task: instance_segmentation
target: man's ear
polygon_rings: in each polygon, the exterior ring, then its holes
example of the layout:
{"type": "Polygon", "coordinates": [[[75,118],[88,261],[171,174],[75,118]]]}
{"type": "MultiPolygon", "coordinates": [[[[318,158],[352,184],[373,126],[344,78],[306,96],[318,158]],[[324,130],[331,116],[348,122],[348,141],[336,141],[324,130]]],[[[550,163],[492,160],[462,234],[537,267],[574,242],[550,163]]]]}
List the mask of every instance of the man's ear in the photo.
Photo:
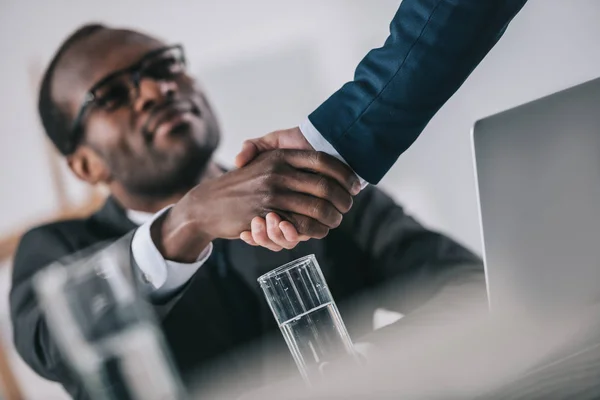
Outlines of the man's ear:
{"type": "Polygon", "coordinates": [[[98,153],[88,146],[82,145],[77,148],[75,152],[67,157],[67,160],[69,167],[78,178],[93,185],[101,183],[109,183],[111,177],[110,171],[104,160],[100,157],[98,153]]]}

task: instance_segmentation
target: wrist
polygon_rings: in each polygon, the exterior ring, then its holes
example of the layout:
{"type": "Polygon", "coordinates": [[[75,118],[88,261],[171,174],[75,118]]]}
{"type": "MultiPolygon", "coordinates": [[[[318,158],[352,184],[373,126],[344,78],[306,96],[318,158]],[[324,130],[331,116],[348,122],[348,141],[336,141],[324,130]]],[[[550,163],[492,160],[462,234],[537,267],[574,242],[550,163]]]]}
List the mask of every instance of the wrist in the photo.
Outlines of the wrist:
{"type": "Polygon", "coordinates": [[[309,139],[304,133],[301,126],[297,126],[288,130],[289,133],[294,139],[297,143],[297,145],[300,149],[311,150],[317,150],[313,144],[311,143],[309,139]]]}
{"type": "Polygon", "coordinates": [[[215,238],[202,229],[196,221],[181,215],[176,206],[157,219],[150,228],[150,232],[152,240],[163,257],[167,260],[185,263],[192,263],[196,261],[199,255],[215,238]]]}

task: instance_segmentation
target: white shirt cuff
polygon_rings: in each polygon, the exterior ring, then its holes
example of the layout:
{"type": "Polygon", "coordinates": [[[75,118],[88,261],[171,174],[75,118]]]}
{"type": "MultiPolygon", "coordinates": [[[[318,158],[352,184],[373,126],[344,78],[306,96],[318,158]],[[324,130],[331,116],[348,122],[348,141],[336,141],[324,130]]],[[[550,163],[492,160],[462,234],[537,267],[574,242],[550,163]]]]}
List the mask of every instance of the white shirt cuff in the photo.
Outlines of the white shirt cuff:
{"type": "Polygon", "coordinates": [[[134,260],[142,272],[143,278],[152,288],[149,294],[152,299],[159,300],[172,294],[186,284],[211,255],[213,247],[212,243],[202,250],[195,263],[181,263],[164,259],[152,240],[150,233],[150,228],[153,222],[172,207],[168,206],[155,214],[150,220],[140,226],[134,234],[132,241],[132,252],[134,260]]]}
{"type": "MultiPolygon", "coordinates": [[[[337,151],[322,135],[314,126],[307,117],[299,126],[300,130],[306,139],[315,150],[328,154],[336,158],[344,163],[349,166],[349,165],[337,151]]],[[[359,179],[362,190],[369,184],[355,172],[356,175],[359,179]]]]}

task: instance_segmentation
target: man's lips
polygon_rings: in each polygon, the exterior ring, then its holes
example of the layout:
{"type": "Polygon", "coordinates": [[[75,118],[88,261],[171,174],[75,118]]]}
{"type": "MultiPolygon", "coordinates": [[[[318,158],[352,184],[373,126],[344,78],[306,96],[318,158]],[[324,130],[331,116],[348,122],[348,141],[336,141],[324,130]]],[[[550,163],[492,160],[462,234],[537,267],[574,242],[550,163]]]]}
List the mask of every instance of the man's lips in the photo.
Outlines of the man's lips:
{"type": "Polygon", "coordinates": [[[152,112],[143,130],[146,135],[150,138],[158,133],[158,130],[169,132],[174,127],[190,117],[190,115],[200,116],[199,109],[192,103],[188,101],[184,102],[170,102],[160,106],[152,112]]]}

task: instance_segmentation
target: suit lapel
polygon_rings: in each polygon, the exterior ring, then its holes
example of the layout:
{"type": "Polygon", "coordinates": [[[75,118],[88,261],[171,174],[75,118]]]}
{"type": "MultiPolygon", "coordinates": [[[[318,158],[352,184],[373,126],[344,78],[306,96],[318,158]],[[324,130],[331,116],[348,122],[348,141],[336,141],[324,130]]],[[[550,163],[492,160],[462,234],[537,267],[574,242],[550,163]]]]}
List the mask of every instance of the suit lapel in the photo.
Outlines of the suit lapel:
{"type": "MultiPolygon", "coordinates": [[[[214,253],[200,269],[193,278],[192,286],[193,292],[193,307],[195,312],[202,320],[201,325],[207,327],[213,344],[219,343],[224,349],[229,348],[233,345],[235,341],[233,336],[234,330],[231,319],[233,316],[231,311],[224,300],[223,285],[217,273],[218,267],[216,260],[218,256],[214,253]]],[[[185,295],[189,295],[189,289],[185,295]]]]}
{"type": "Polygon", "coordinates": [[[134,229],[138,226],[128,219],[124,209],[112,196],[109,196],[102,208],[95,213],[91,218],[92,222],[102,226],[102,231],[107,232],[107,235],[112,236],[121,236],[134,229]]]}

